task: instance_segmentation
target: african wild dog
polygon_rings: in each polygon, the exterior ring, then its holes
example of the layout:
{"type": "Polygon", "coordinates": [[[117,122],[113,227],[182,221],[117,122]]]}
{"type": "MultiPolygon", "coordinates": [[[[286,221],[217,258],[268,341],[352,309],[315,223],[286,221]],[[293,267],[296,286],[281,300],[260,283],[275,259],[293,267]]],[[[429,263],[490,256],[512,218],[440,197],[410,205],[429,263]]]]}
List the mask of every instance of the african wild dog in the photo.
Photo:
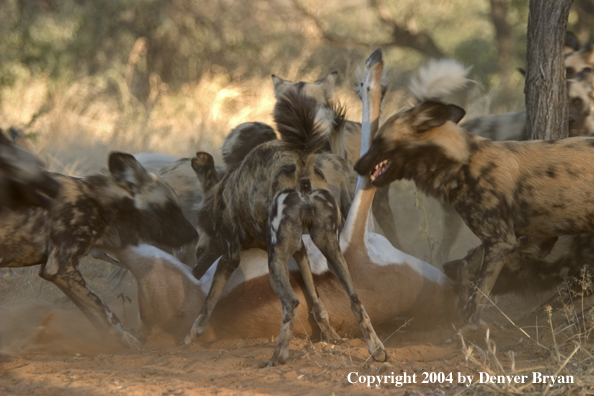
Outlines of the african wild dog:
{"type": "MultiPolygon", "coordinates": [[[[594,234],[580,234],[576,235],[568,235],[543,240],[536,238],[522,237],[518,239],[519,244],[517,255],[519,263],[511,266],[507,265],[503,267],[491,291],[495,295],[510,293],[526,294],[554,289],[566,280],[579,279],[582,269],[586,266],[591,273],[594,266],[594,234]]],[[[469,250],[464,258],[447,262],[443,264],[444,271],[450,278],[456,281],[461,293],[461,298],[467,297],[472,285],[475,281],[482,262],[484,250],[481,245],[469,250]]]]}
{"type": "MultiPolygon", "coordinates": [[[[360,174],[370,174],[374,185],[381,186],[399,179],[414,180],[417,187],[429,195],[448,201],[480,240],[485,250],[483,264],[477,278],[479,289],[486,294],[490,292],[503,266],[518,264],[514,256],[518,246],[518,237],[525,236],[547,239],[561,235],[594,232],[592,219],[594,200],[593,190],[594,172],[589,165],[594,159],[594,138],[570,138],[554,141],[497,142],[472,135],[455,124],[464,116],[464,110],[456,106],[430,101],[426,101],[412,108],[401,111],[390,118],[382,125],[368,153],[359,160],[354,169],[360,174]]],[[[465,321],[474,324],[479,320],[479,304],[482,296],[475,288],[464,309],[465,321]]]]}
{"type": "MultiPolygon", "coordinates": [[[[567,80],[568,103],[569,109],[569,136],[594,136],[594,115],[591,111],[591,106],[593,102],[590,98],[591,89],[591,72],[589,68],[583,70],[567,80]]],[[[526,112],[515,112],[511,113],[486,115],[467,120],[461,124],[462,128],[475,135],[498,141],[517,140],[526,140],[526,112]]],[[[462,220],[450,205],[442,201],[441,203],[444,214],[443,224],[445,224],[441,241],[441,249],[445,258],[449,258],[451,249],[462,226],[462,220]]]]}
{"type": "Polygon", "coordinates": [[[288,262],[291,256],[295,258],[304,280],[307,293],[313,303],[313,314],[324,335],[331,341],[337,342],[341,339],[330,325],[328,315],[316,291],[305,248],[300,237],[307,232],[328,261],[328,265],[349,295],[352,309],[368,345],[369,350],[376,360],[383,361],[387,358],[385,350],[372,327],[367,314],[353,289],[349,273],[338,243],[340,228],[340,214],[333,196],[327,189],[323,174],[314,167],[314,154],[324,143],[326,138],[321,127],[317,102],[294,88],[284,92],[275,105],[274,116],[282,140],[265,143],[252,150],[238,167],[229,170],[219,182],[212,157],[205,153],[198,153],[192,164],[201,179],[205,194],[198,218],[200,238],[209,238],[208,252],[204,252],[202,256],[222,255],[217,265],[211,289],[185,342],[189,344],[204,332],[212,311],[231,275],[240,263],[241,248],[256,247],[268,250],[270,281],[273,289],[281,300],[284,315],[277,347],[267,366],[285,363],[289,352],[288,346],[294,321],[295,309],[299,303],[289,282],[288,262]]]}
{"type": "Polygon", "coordinates": [[[59,192],[60,184],[44,170],[42,163],[34,156],[20,147],[3,134],[0,128],[0,216],[5,209],[23,209],[32,206],[36,207],[49,208],[53,200],[59,192]]]}
{"type": "MultiPolygon", "coordinates": [[[[142,153],[134,155],[136,159],[145,169],[156,174],[171,187],[179,198],[181,208],[186,218],[192,225],[196,227],[197,211],[203,195],[202,187],[191,166],[191,158],[179,158],[160,153],[142,153]]],[[[221,176],[229,166],[235,165],[255,146],[271,139],[276,139],[276,135],[270,126],[259,122],[245,122],[232,129],[225,139],[221,147],[225,161],[224,167],[219,167],[217,171],[221,176]]],[[[182,246],[173,250],[160,247],[190,267],[196,267],[196,241],[193,240],[182,246]]],[[[127,272],[125,267],[104,252],[95,249],[90,252],[92,256],[118,266],[108,277],[110,284],[114,287],[119,286],[127,272]]]]}
{"type": "MultiPolygon", "coordinates": [[[[323,173],[329,190],[333,195],[340,209],[343,219],[347,216],[349,211],[356,184],[357,175],[344,159],[331,153],[315,154],[314,164],[316,171],[323,173]]],[[[276,134],[270,134],[271,127],[262,123],[257,122],[253,123],[245,123],[233,129],[223,142],[222,147],[224,167],[215,169],[220,179],[224,174],[223,169],[231,169],[239,165],[243,159],[253,148],[266,141],[276,140],[276,134]]],[[[220,256],[219,252],[207,248],[210,242],[207,236],[200,238],[196,247],[196,256],[201,259],[194,265],[193,274],[198,280],[207,271],[215,260],[220,256]]],[[[199,179],[204,168],[198,168],[197,172],[199,179]]],[[[195,201],[196,206],[200,206],[200,201],[195,201]]],[[[193,177],[197,181],[195,173],[193,177]]]]}
{"type": "MultiPolygon", "coordinates": [[[[452,283],[436,268],[397,250],[381,235],[370,232],[366,226],[373,192],[374,188],[358,190],[353,210],[348,213],[347,225],[341,234],[341,247],[356,289],[374,325],[392,321],[397,318],[414,316],[416,325],[420,322],[433,326],[444,318],[450,319],[456,315],[452,283]]],[[[144,329],[143,334],[148,335],[154,326],[172,334],[177,341],[187,334],[210,288],[217,264],[216,261],[199,281],[194,278],[188,268],[173,257],[151,246],[141,245],[126,248],[113,253],[132,273],[137,281],[140,316],[144,329]]],[[[240,265],[231,277],[209,322],[204,338],[270,337],[278,334],[278,326],[283,314],[270,283],[267,253],[261,249],[241,250],[240,265]]],[[[349,303],[337,278],[332,275],[322,254],[306,234],[303,239],[319,295],[332,314],[331,323],[340,335],[346,336],[357,324],[349,310],[349,303]]],[[[303,336],[318,335],[319,330],[310,316],[311,304],[296,262],[292,258],[289,264],[291,282],[301,306],[295,312],[298,324],[293,331],[303,336]]]]}
{"type": "Polygon", "coordinates": [[[221,150],[225,169],[229,169],[230,167],[239,165],[251,150],[261,144],[278,138],[272,127],[262,122],[245,122],[233,128],[225,138],[221,146],[221,150]]]}
{"type": "MultiPolygon", "coordinates": [[[[333,109],[337,108],[331,104],[335,84],[338,72],[333,72],[323,78],[312,83],[308,82],[294,82],[272,75],[275,97],[278,101],[286,90],[297,89],[306,96],[315,100],[324,114],[325,121],[324,123],[327,129],[327,140],[321,150],[341,156],[352,166],[359,157],[361,137],[361,124],[357,122],[344,120],[344,110],[337,114],[333,109]]],[[[389,204],[389,185],[385,188],[378,189],[372,208],[375,217],[385,235],[395,247],[400,247],[392,211],[389,204]]],[[[387,87],[383,85],[382,90],[384,93],[387,87]]]]}
{"type": "MultiPolygon", "coordinates": [[[[585,68],[566,81],[569,116],[568,123],[570,137],[581,136],[589,136],[594,134],[594,128],[592,127],[591,112],[592,101],[590,97],[592,90],[592,77],[590,68],[585,68]]],[[[525,136],[526,126],[526,112],[514,112],[516,113],[495,114],[482,116],[470,119],[461,124],[461,127],[474,134],[480,136],[493,140],[526,140],[529,136],[525,136]]]]}
{"type": "Polygon", "coordinates": [[[79,260],[94,247],[108,252],[145,241],[163,246],[178,247],[197,237],[196,231],[182,214],[177,197],[171,188],[154,174],[148,172],[129,154],[115,152],[110,154],[108,164],[109,174],[101,174],[78,178],[55,174],[54,177],[62,186],[51,209],[23,209],[0,214],[0,267],[23,267],[41,264],[40,276],[56,285],[78,306],[97,329],[109,333],[127,346],[134,347],[139,345],[138,341],[124,329],[116,316],[86,285],[85,281],[78,269],[79,260]]]}

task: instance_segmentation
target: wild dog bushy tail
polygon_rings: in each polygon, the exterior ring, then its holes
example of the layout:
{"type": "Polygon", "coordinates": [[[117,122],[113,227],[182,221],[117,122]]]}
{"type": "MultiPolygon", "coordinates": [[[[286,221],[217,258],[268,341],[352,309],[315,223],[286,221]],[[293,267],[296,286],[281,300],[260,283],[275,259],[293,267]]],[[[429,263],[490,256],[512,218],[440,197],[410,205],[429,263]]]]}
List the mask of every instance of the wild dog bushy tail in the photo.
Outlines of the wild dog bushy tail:
{"type": "Polygon", "coordinates": [[[419,68],[418,76],[413,77],[408,85],[409,90],[418,102],[429,100],[438,100],[450,93],[465,86],[469,80],[466,77],[471,68],[465,68],[458,62],[452,59],[431,59],[426,66],[419,68]]]}
{"type": "Polygon", "coordinates": [[[322,148],[327,142],[329,130],[325,124],[327,120],[318,118],[319,107],[316,100],[306,96],[296,90],[288,90],[278,99],[273,112],[274,118],[285,149],[292,152],[296,155],[297,163],[296,173],[300,182],[302,190],[307,190],[311,188],[309,177],[313,171],[314,153],[322,148]]]}

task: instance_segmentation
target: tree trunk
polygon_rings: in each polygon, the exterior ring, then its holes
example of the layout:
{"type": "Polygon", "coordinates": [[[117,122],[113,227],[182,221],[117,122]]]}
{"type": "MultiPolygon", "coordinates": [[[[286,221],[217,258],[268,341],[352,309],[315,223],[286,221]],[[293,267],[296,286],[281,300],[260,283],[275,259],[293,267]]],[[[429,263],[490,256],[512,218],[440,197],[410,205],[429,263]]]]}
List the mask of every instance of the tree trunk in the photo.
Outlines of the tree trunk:
{"type": "Polygon", "coordinates": [[[567,94],[565,81],[564,52],[565,33],[567,26],[567,20],[572,0],[530,0],[528,24],[525,94],[527,117],[527,135],[532,139],[542,139],[547,140],[563,138],[568,136],[568,117],[567,94]]]}
{"type": "Polygon", "coordinates": [[[512,28],[507,19],[508,12],[509,0],[490,0],[491,10],[491,17],[495,29],[498,53],[498,68],[499,72],[502,77],[502,80],[507,86],[512,70],[511,60],[513,56],[514,46],[514,42],[512,34],[512,28]]]}

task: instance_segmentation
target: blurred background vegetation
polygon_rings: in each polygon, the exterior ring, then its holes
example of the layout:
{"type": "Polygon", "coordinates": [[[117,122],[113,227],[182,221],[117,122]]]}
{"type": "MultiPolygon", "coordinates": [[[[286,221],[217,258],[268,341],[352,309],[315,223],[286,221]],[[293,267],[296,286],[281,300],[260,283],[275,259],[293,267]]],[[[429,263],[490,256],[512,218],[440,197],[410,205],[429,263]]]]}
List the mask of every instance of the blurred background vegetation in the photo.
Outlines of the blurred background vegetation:
{"type": "MultiPolygon", "coordinates": [[[[338,98],[353,108],[351,117],[357,117],[357,103],[350,91],[352,72],[375,47],[383,45],[393,93],[399,92],[417,67],[431,57],[451,57],[472,68],[470,77],[478,83],[469,105],[474,115],[523,110],[523,79],[515,69],[524,65],[528,0],[401,0],[395,2],[377,0],[2,0],[0,6],[0,127],[18,126],[36,140],[36,151],[53,156],[52,160],[93,169],[98,166],[88,157],[81,159],[81,150],[94,146],[100,165],[108,147],[137,151],[164,151],[176,155],[191,155],[198,145],[215,151],[226,132],[240,122],[258,119],[269,123],[273,100],[269,75],[273,73],[288,79],[317,79],[335,70],[339,71],[344,92],[338,91],[338,98]]],[[[591,39],[594,0],[576,0],[568,24],[584,44],[591,39]]],[[[394,95],[398,107],[405,94],[394,95]]]]}
{"type": "MultiPolygon", "coordinates": [[[[84,174],[102,169],[109,150],[161,152],[179,156],[191,156],[198,150],[209,151],[220,161],[219,145],[230,129],[245,121],[273,122],[270,115],[274,102],[270,73],[287,79],[313,81],[337,69],[340,77],[334,96],[347,107],[347,118],[360,120],[360,103],[352,91],[353,73],[379,44],[383,47],[390,86],[383,112],[387,115],[404,105],[408,99],[405,88],[412,73],[431,57],[451,57],[472,68],[469,77],[476,81],[460,100],[470,116],[524,110],[524,79],[515,69],[524,66],[529,0],[80,0],[0,0],[0,128],[18,127],[28,139],[32,151],[45,160],[51,170],[71,174],[84,174]]],[[[409,253],[433,263],[445,260],[437,254],[442,216],[430,217],[441,210],[439,204],[414,193],[414,184],[393,184],[392,205],[399,227],[408,227],[401,240],[409,253]]],[[[594,0],[575,0],[569,18],[569,29],[577,35],[582,45],[591,40],[594,23],[594,0]]],[[[453,257],[462,256],[467,248],[477,243],[469,231],[453,251],[453,257]]]]}

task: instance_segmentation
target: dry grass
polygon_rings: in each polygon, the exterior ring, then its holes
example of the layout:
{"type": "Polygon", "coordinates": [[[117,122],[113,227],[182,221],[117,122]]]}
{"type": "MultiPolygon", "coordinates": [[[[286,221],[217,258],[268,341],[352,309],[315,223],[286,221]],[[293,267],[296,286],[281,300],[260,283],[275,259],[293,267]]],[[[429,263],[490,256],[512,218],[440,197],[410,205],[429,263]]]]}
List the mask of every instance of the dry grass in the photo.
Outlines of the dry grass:
{"type": "MultiPolygon", "coordinates": [[[[151,93],[143,104],[129,92],[123,75],[113,69],[104,75],[86,78],[67,84],[58,84],[47,78],[24,77],[18,84],[1,89],[0,114],[2,128],[14,126],[24,130],[30,138],[32,150],[45,160],[51,170],[69,174],[84,174],[97,171],[103,166],[109,150],[119,150],[133,153],[148,152],[159,152],[181,157],[193,155],[198,149],[210,152],[220,160],[219,147],[229,130],[242,122],[259,121],[272,124],[271,110],[275,104],[270,76],[231,81],[224,74],[205,74],[199,81],[184,85],[179,92],[170,93],[167,86],[155,75],[151,77],[151,93]]],[[[349,86],[335,89],[335,95],[348,109],[348,118],[355,120],[360,119],[360,103],[349,86]]],[[[315,70],[310,76],[285,76],[290,79],[317,80],[320,76],[315,70]]],[[[391,94],[392,99],[401,98],[401,94],[391,94]]]]}
{"type": "Polygon", "coordinates": [[[537,366],[530,362],[516,360],[516,356],[524,352],[517,348],[498,355],[495,340],[491,339],[489,330],[487,330],[483,348],[468,342],[460,332],[458,333],[462,344],[462,348],[469,370],[487,373],[491,376],[529,375],[527,383],[476,383],[457,394],[497,394],[540,395],[593,394],[594,390],[594,341],[591,336],[594,328],[594,284],[585,265],[579,279],[566,281],[559,289],[557,298],[562,307],[554,311],[550,305],[545,306],[546,323],[539,324],[538,320],[534,328],[520,327],[505,315],[512,329],[519,330],[526,342],[522,349],[533,348],[541,350],[546,358],[539,360],[537,366]],[[557,383],[553,386],[533,382],[533,372],[539,372],[544,376],[573,376],[573,383],[565,384],[557,383]]]}

